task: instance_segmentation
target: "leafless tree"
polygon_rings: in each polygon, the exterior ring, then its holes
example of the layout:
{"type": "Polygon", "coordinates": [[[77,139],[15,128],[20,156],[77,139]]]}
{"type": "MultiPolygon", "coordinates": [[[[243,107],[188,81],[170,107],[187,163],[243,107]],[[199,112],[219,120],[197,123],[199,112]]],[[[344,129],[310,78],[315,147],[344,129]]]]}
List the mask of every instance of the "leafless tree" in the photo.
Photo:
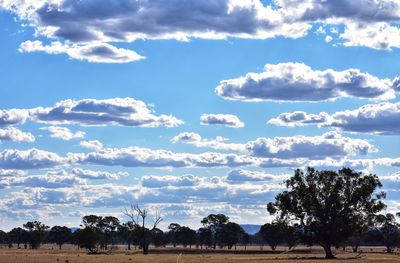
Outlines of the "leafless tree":
{"type": "Polygon", "coordinates": [[[154,218],[154,222],[151,228],[147,228],[146,225],[146,219],[149,215],[148,213],[148,209],[144,208],[143,209],[139,207],[139,205],[135,204],[137,205],[132,205],[128,208],[124,208],[124,210],[122,211],[125,216],[129,217],[131,222],[140,230],[141,236],[141,246],[143,250],[143,254],[148,254],[149,242],[150,244],[149,239],[148,237],[152,230],[153,231],[162,220],[160,210],[156,209],[154,218]]]}

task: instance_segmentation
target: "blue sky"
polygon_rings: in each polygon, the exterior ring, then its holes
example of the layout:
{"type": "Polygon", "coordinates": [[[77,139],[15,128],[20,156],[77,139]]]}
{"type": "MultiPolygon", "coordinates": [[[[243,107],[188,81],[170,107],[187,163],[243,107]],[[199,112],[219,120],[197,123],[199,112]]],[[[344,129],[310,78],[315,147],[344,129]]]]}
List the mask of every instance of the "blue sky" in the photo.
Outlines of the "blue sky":
{"type": "Polygon", "coordinates": [[[0,214],[2,228],[8,229],[28,220],[37,219],[50,224],[78,225],[82,215],[90,213],[121,215],[120,210],[131,203],[160,208],[167,223],[176,221],[196,227],[202,217],[212,212],[223,212],[239,223],[263,223],[270,219],[264,205],[283,189],[282,181],[293,173],[293,169],[312,165],[321,169],[339,169],[344,166],[379,174],[388,193],[388,211],[397,211],[399,207],[398,183],[400,132],[399,73],[400,5],[397,1],[385,0],[378,1],[358,0],[353,2],[317,1],[310,3],[280,0],[273,3],[255,1],[127,1],[123,0],[107,1],[17,1],[0,0],[1,77],[0,116],[0,214]]]}

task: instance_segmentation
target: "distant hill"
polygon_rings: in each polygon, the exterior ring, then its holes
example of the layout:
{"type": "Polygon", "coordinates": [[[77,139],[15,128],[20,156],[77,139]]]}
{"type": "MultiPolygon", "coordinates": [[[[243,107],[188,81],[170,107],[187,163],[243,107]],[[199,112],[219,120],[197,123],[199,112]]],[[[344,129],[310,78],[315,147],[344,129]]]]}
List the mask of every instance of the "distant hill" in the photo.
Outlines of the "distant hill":
{"type": "Polygon", "coordinates": [[[242,224],[241,226],[245,232],[252,235],[257,233],[258,232],[259,232],[261,225],[246,224],[242,224]]]}
{"type": "Polygon", "coordinates": [[[71,232],[73,233],[80,228],[76,227],[70,227],[71,232]]]}

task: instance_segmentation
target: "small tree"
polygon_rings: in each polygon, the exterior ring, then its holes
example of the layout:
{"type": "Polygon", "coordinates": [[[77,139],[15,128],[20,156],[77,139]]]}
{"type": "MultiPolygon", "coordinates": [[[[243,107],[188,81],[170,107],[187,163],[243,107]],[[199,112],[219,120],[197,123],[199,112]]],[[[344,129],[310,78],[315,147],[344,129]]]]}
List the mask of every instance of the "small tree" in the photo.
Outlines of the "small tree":
{"type": "Polygon", "coordinates": [[[280,224],[276,222],[273,223],[268,223],[263,225],[260,229],[259,234],[266,243],[270,246],[273,251],[275,251],[277,246],[284,241],[284,230],[281,224],[280,224]]]}
{"type": "Polygon", "coordinates": [[[28,231],[28,232],[30,248],[33,249],[38,249],[43,241],[46,235],[46,231],[49,227],[42,223],[38,221],[31,221],[33,222],[28,222],[22,226],[28,231]]]}
{"type": "Polygon", "coordinates": [[[72,239],[72,233],[70,228],[63,226],[55,226],[50,229],[49,236],[50,240],[58,245],[60,250],[61,250],[63,244],[64,244],[71,241],[72,239]]]}
{"type": "Polygon", "coordinates": [[[188,227],[184,226],[180,226],[177,230],[176,234],[177,242],[181,244],[186,248],[188,245],[190,246],[196,242],[196,231],[193,230],[188,227]]]}
{"type": "Polygon", "coordinates": [[[203,227],[198,230],[197,235],[196,233],[197,238],[196,238],[201,248],[203,248],[203,245],[207,248],[211,246],[212,246],[213,242],[212,233],[212,231],[208,228],[203,227]]]}
{"type": "Polygon", "coordinates": [[[90,253],[97,253],[98,251],[98,245],[100,241],[101,237],[98,231],[93,227],[87,226],[82,229],[79,229],[75,231],[73,235],[76,242],[79,247],[87,249],[90,253]]]}
{"type": "Polygon", "coordinates": [[[24,244],[25,250],[27,247],[27,245],[29,241],[29,233],[25,230],[20,227],[16,227],[18,228],[14,228],[9,232],[7,234],[7,238],[10,246],[11,244],[11,247],[13,243],[17,244],[17,247],[20,248],[20,244],[24,244]]]}
{"type": "Polygon", "coordinates": [[[247,250],[247,246],[250,242],[250,235],[248,233],[244,232],[241,236],[240,238],[240,242],[244,245],[245,250],[247,250]]]}
{"type": "Polygon", "coordinates": [[[268,204],[268,211],[272,214],[279,214],[279,218],[284,218],[288,220],[294,220],[300,223],[301,227],[310,231],[314,240],[323,247],[327,258],[334,258],[331,248],[332,245],[339,245],[357,231],[364,224],[372,225],[375,217],[385,206],[381,199],[385,198],[385,193],[376,193],[376,190],[382,186],[376,175],[365,175],[347,168],[343,168],[337,172],[333,171],[318,171],[309,167],[305,173],[301,170],[296,170],[294,176],[286,181],[286,186],[290,189],[281,193],[276,196],[276,202],[268,204]]]}
{"type": "Polygon", "coordinates": [[[201,220],[201,222],[204,226],[205,227],[210,229],[212,234],[213,242],[213,248],[216,249],[217,242],[218,243],[220,243],[220,232],[222,228],[223,225],[229,222],[229,217],[226,216],[222,214],[211,214],[201,220]]]}
{"type": "Polygon", "coordinates": [[[220,236],[221,238],[221,243],[225,245],[230,249],[231,249],[234,245],[236,250],[236,245],[239,241],[240,237],[244,234],[244,231],[241,226],[236,223],[230,222],[227,223],[222,225],[221,230],[220,236]]]}
{"type": "Polygon", "coordinates": [[[137,205],[131,205],[130,209],[125,208],[123,212],[126,216],[130,218],[132,224],[139,230],[140,230],[140,240],[141,246],[143,250],[143,254],[146,255],[149,253],[149,249],[150,237],[151,231],[157,228],[157,226],[162,220],[160,212],[157,208],[155,215],[154,222],[151,229],[147,228],[146,226],[146,222],[148,215],[148,209],[142,209],[137,205]]]}
{"type": "Polygon", "coordinates": [[[177,233],[179,230],[181,226],[179,224],[175,223],[171,223],[168,227],[169,230],[168,233],[169,240],[173,246],[174,247],[176,247],[176,245],[178,242],[177,237],[177,233]]]}
{"type": "Polygon", "coordinates": [[[381,234],[381,238],[385,247],[386,247],[387,253],[391,253],[393,248],[394,247],[398,245],[400,240],[400,234],[399,225],[396,221],[395,216],[389,213],[385,215],[380,215],[377,217],[377,221],[380,226],[379,230],[381,234]]]}
{"type": "Polygon", "coordinates": [[[131,245],[135,240],[136,235],[135,234],[135,225],[131,222],[121,224],[118,228],[118,233],[121,238],[126,242],[128,246],[128,250],[131,250],[131,245]]]}

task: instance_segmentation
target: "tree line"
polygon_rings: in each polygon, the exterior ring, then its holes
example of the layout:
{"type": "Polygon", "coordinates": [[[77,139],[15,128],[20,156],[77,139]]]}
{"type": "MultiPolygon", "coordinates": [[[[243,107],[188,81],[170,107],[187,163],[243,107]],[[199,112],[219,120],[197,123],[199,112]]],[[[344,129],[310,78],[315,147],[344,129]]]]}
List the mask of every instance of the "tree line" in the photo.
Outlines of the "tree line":
{"type": "Polygon", "coordinates": [[[383,201],[386,195],[380,189],[382,185],[377,176],[372,174],[366,175],[348,168],[344,168],[338,171],[319,171],[312,168],[305,170],[296,170],[293,176],[285,181],[287,189],[276,196],[275,201],[267,204],[267,211],[276,217],[272,221],[261,226],[259,232],[253,235],[246,233],[240,225],[230,221],[229,217],[223,214],[211,214],[201,220],[202,227],[196,230],[174,223],[169,224],[168,230],[163,231],[157,227],[162,220],[160,211],[156,209],[154,217],[150,215],[148,210],[135,205],[122,210],[128,220],[124,222],[113,216],[88,215],[83,217],[81,227],[75,231],[65,226],[55,226],[51,228],[38,221],[29,222],[8,232],[0,231],[0,243],[10,247],[14,246],[35,249],[44,243],[53,243],[58,245],[60,249],[67,243],[76,245],[80,248],[87,249],[89,253],[97,253],[101,251],[108,251],[120,244],[126,244],[129,251],[132,247],[143,250],[143,254],[149,253],[149,246],[161,247],[172,246],[195,247],[201,249],[213,249],[222,248],[235,249],[238,244],[245,246],[249,244],[260,245],[268,244],[274,251],[278,245],[284,245],[291,249],[299,244],[310,245],[320,245],[324,250],[327,258],[334,258],[332,247],[345,249],[349,245],[356,253],[360,245],[385,246],[388,253],[400,245],[400,226],[396,221],[396,215],[382,213],[386,207],[383,201]]]}

